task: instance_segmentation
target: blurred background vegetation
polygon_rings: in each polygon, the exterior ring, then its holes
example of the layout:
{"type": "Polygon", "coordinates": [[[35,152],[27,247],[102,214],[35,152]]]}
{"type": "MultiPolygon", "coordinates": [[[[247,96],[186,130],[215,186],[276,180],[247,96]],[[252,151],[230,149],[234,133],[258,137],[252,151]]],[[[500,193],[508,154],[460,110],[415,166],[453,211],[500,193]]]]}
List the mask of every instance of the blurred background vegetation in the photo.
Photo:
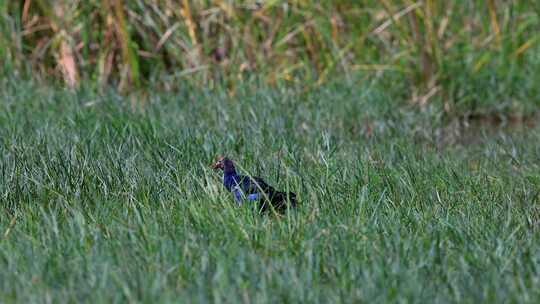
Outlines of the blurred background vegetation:
{"type": "Polygon", "coordinates": [[[73,87],[83,84],[102,88],[112,86],[121,93],[151,90],[175,91],[186,84],[205,87],[226,86],[232,94],[241,83],[254,79],[268,85],[293,84],[306,90],[333,81],[345,82],[353,86],[376,78],[396,90],[401,101],[422,106],[435,103],[447,112],[462,108],[472,111],[484,107],[521,109],[538,104],[540,60],[540,2],[536,0],[511,1],[495,0],[444,1],[426,0],[290,1],[164,0],[0,0],[0,56],[5,74],[31,78],[40,82],[58,82],[73,87]]]}

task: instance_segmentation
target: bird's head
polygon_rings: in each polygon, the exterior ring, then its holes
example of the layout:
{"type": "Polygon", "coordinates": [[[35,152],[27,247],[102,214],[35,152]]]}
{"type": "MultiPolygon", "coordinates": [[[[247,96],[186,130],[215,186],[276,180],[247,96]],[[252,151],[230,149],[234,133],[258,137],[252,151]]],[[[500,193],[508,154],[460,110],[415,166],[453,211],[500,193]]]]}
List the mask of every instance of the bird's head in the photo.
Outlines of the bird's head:
{"type": "Polygon", "coordinates": [[[223,156],[219,156],[216,160],[216,162],[211,165],[211,168],[216,169],[223,169],[221,170],[229,169],[233,169],[234,167],[233,161],[223,156]]]}

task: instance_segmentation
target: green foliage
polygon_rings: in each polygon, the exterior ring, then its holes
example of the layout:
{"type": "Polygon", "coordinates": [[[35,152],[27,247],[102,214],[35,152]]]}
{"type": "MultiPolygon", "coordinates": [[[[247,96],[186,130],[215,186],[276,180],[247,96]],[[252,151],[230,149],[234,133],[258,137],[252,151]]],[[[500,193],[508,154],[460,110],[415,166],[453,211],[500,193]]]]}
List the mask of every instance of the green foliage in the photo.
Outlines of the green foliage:
{"type": "Polygon", "coordinates": [[[33,77],[65,79],[66,83],[95,81],[99,85],[114,85],[122,92],[147,86],[171,90],[189,81],[192,85],[211,87],[225,85],[234,92],[239,83],[256,75],[269,84],[292,83],[315,87],[334,79],[336,75],[348,80],[360,73],[374,78],[385,71],[395,73],[404,81],[408,101],[422,105],[434,101],[448,109],[462,106],[469,111],[485,105],[504,107],[508,104],[521,104],[527,99],[538,96],[538,86],[522,89],[519,84],[525,79],[535,78],[540,66],[539,54],[540,24],[536,1],[503,1],[499,0],[447,1],[366,0],[362,1],[291,1],[243,2],[217,0],[203,1],[106,0],[102,1],[33,1],[2,1],[2,40],[9,39],[3,52],[18,68],[29,67],[33,77]],[[503,91],[511,96],[518,95],[515,99],[499,95],[493,98],[484,92],[503,91]]]}
{"type": "Polygon", "coordinates": [[[514,137],[500,136],[479,145],[439,145],[441,124],[435,116],[395,110],[396,92],[386,89],[384,80],[363,83],[360,87],[343,84],[324,85],[312,91],[279,86],[275,88],[248,82],[231,98],[228,88],[200,89],[185,86],[178,94],[152,94],[147,97],[144,110],[113,92],[98,94],[85,86],[76,91],[46,88],[7,77],[0,80],[0,302],[226,302],[539,302],[539,200],[538,131],[514,137]],[[207,167],[217,154],[231,155],[248,173],[261,175],[281,189],[294,189],[303,205],[284,217],[262,216],[247,207],[237,207],[221,185],[218,174],[207,167]]]}

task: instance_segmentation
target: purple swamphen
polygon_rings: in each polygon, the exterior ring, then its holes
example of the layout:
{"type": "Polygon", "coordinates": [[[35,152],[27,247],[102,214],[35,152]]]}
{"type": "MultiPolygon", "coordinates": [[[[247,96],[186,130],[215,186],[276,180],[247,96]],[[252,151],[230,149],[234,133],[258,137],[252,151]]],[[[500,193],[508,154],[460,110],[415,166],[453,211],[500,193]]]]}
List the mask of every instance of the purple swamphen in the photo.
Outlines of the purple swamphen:
{"type": "Polygon", "coordinates": [[[260,211],[265,211],[269,209],[269,203],[276,211],[281,212],[285,211],[290,206],[295,207],[297,203],[296,198],[296,194],[292,192],[284,192],[275,190],[272,186],[268,185],[262,178],[239,175],[236,171],[233,161],[225,157],[217,157],[217,161],[210,166],[214,169],[222,169],[224,173],[223,178],[223,183],[227,190],[233,193],[236,201],[240,203],[244,201],[256,202],[260,203],[258,207],[260,211]]]}

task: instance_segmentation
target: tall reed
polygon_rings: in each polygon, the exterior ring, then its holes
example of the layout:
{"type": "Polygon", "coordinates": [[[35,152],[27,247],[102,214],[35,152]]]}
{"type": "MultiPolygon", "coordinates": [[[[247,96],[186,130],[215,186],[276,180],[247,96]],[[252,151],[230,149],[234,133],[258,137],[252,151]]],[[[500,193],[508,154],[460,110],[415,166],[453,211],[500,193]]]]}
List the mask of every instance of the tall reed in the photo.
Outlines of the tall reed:
{"type": "Polygon", "coordinates": [[[237,81],[256,75],[270,84],[291,81],[310,86],[320,85],[339,72],[351,81],[351,75],[375,76],[388,71],[401,75],[411,102],[424,105],[436,96],[446,104],[463,95],[468,83],[481,79],[485,69],[501,69],[501,75],[509,65],[519,68],[539,64],[535,56],[540,36],[538,8],[535,1],[435,1],[431,0],[295,1],[242,2],[219,0],[194,1],[116,0],[58,0],[3,1],[0,8],[3,19],[0,40],[0,54],[16,68],[26,67],[41,78],[58,78],[75,87],[81,81],[94,81],[100,85],[114,84],[121,92],[149,84],[171,90],[183,81],[208,86],[223,82],[233,90],[237,81]]]}

